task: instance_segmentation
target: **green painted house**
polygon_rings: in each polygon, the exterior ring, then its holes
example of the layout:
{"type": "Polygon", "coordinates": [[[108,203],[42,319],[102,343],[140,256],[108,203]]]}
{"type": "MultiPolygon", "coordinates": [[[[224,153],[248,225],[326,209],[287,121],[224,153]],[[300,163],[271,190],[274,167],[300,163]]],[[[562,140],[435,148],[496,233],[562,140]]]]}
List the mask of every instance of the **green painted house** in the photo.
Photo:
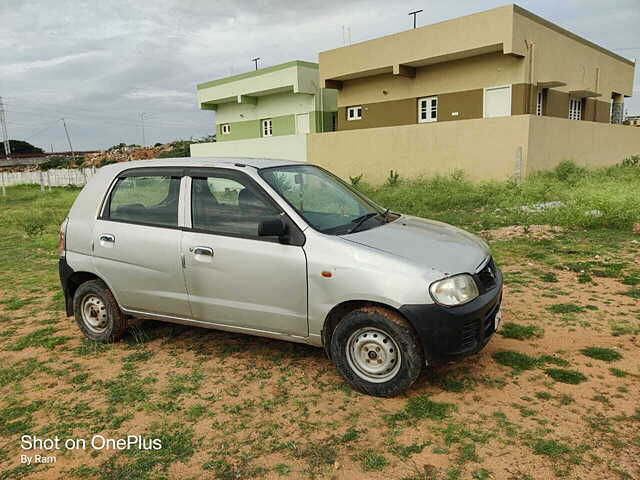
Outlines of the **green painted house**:
{"type": "Polygon", "coordinates": [[[323,132],[335,130],[337,104],[336,99],[336,90],[319,87],[318,64],[302,61],[289,62],[203,83],[197,86],[199,105],[201,109],[215,111],[215,122],[216,142],[195,144],[191,145],[191,155],[195,157],[213,156],[262,158],[266,157],[291,160],[307,161],[306,134],[323,132]]]}

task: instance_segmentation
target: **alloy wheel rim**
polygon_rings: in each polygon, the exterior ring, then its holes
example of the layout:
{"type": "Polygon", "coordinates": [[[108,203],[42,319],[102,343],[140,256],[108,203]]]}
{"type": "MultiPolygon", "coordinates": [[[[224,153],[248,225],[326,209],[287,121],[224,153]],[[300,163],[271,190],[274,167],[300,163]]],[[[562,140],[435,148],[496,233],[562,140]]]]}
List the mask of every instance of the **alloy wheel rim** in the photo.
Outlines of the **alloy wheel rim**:
{"type": "Polygon", "coordinates": [[[360,378],[373,383],[380,383],[388,381],[395,377],[400,369],[401,361],[401,353],[393,337],[382,330],[370,327],[366,327],[358,330],[351,334],[346,345],[346,355],[349,366],[360,378]]]}
{"type": "Polygon", "coordinates": [[[82,318],[88,329],[97,334],[104,333],[108,325],[108,319],[106,307],[101,298],[95,295],[88,295],[84,297],[81,307],[82,318]]]}

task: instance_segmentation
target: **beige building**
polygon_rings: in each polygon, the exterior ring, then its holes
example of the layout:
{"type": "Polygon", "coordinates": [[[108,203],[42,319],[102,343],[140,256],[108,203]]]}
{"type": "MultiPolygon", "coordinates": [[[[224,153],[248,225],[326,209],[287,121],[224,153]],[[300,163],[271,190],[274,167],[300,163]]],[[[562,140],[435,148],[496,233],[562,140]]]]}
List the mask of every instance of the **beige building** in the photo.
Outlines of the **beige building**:
{"type": "Polygon", "coordinates": [[[616,163],[620,155],[640,153],[640,140],[620,132],[622,122],[624,97],[632,95],[634,63],[539,17],[515,5],[502,7],[320,53],[320,80],[323,87],[338,89],[336,132],[309,136],[308,160],[335,168],[344,175],[372,174],[371,165],[383,169],[384,176],[400,159],[406,170],[400,174],[415,175],[446,171],[456,167],[475,172],[478,178],[495,178],[514,175],[522,176],[542,165],[552,165],[567,157],[582,161],[570,145],[580,142],[595,146],[580,135],[605,135],[597,141],[599,150],[588,154],[594,164],[616,163]],[[594,122],[603,129],[593,131],[572,124],[594,122]],[[470,155],[466,158],[452,157],[452,152],[470,155]],[[463,147],[459,142],[474,142],[463,147]],[[559,138],[562,133],[571,137],[559,138]]]}

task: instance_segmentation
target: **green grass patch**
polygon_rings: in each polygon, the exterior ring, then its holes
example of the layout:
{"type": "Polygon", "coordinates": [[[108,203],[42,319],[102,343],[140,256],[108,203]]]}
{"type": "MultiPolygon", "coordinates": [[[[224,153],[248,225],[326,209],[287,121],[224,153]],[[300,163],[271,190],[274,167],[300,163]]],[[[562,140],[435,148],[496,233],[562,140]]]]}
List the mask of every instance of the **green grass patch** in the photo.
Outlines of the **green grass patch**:
{"type": "Polygon", "coordinates": [[[579,313],[584,312],[587,308],[571,303],[562,303],[560,304],[554,304],[546,308],[553,313],[565,314],[574,313],[579,313]]]}
{"type": "Polygon", "coordinates": [[[503,350],[501,351],[494,352],[492,356],[495,361],[500,364],[506,366],[511,367],[516,374],[525,370],[531,370],[537,367],[538,363],[538,359],[522,353],[514,351],[503,350]]]}
{"type": "Polygon", "coordinates": [[[562,383],[573,384],[578,384],[587,381],[587,377],[580,372],[574,370],[557,368],[549,368],[545,369],[545,373],[552,378],[557,381],[562,383]]]}
{"type": "Polygon", "coordinates": [[[506,338],[524,340],[534,338],[542,338],[544,335],[544,329],[536,325],[523,325],[511,322],[503,325],[499,332],[499,334],[506,338]]]}
{"type": "Polygon", "coordinates": [[[592,358],[608,362],[616,361],[623,358],[622,354],[612,349],[601,347],[588,347],[580,350],[581,353],[586,356],[592,358]]]}
{"type": "Polygon", "coordinates": [[[57,336],[53,335],[59,330],[57,328],[50,326],[32,332],[20,338],[14,343],[8,346],[5,350],[15,351],[19,351],[29,347],[43,347],[48,349],[52,349],[59,345],[66,343],[71,337],[67,336],[57,336]]]}
{"type": "Polygon", "coordinates": [[[629,376],[632,375],[632,374],[622,369],[621,369],[613,367],[609,369],[609,370],[612,375],[619,378],[624,378],[629,376]]]}
{"type": "Polygon", "coordinates": [[[557,458],[567,454],[572,453],[573,449],[569,446],[563,443],[553,439],[536,439],[530,444],[535,455],[545,455],[553,458],[557,458]]]}
{"type": "Polygon", "coordinates": [[[389,465],[388,459],[383,455],[379,454],[374,451],[369,449],[355,456],[356,459],[360,461],[361,467],[364,471],[372,471],[381,470],[385,467],[389,465]]]}

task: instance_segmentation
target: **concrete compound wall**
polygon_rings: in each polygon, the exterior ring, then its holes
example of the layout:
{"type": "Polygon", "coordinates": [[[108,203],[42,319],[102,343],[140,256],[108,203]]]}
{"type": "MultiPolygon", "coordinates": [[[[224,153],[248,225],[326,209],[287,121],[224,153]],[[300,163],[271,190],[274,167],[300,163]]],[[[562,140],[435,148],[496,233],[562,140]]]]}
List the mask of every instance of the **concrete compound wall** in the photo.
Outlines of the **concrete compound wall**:
{"type": "Polygon", "coordinates": [[[563,160],[571,160],[591,168],[613,165],[632,155],[640,154],[640,129],[634,127],[529,115],[516,116],[364,129],[307,135],[307,159],[332,171],[344,179],[362,174],[365,181],[379,185],[387,179],[391,169],[406,178],[449,173],[457,169],[463,170],[469,178],[476,180],[522,178],[538,170],[552,168],[563,160]]]}
{"type": "Polygon", "coordinates": [[[365,181],[376,184],[384,183],[392,169],[405,178],[448,173],[456,169],[463,169],[471,179],[504,179],[520,172],[520,160],[526,153],[529,123],[527,116],[464,120],[448,122],[363,129],[308,135],[308,162],[323,166],[344,179],[362,174],[365,181]]]}
{"type": "Polygon", "coordinates": [[[536,171],[552,168],[563,160],[572,160],[580,165],[591,168],[603,167],[618,164],[625,158],[635,155],[640,155],[640,129],[618,124],[608,124],[584,121],[574,121],[566,119],[545,117],[529,116],[530,126],[527,167],[527,172],[532,173],[536,171]]]}
{"type": "Polygon", "coordinates": [[[9,186],[23,184],[37,184],[45,186],[60,186],[75,185],[79,186],[83,185],[95,174],[95,170],[91,168],[86,168],[82,169],[57,169],[45,171],[17,172],[0,172],[0,185],[9,186]]]}

